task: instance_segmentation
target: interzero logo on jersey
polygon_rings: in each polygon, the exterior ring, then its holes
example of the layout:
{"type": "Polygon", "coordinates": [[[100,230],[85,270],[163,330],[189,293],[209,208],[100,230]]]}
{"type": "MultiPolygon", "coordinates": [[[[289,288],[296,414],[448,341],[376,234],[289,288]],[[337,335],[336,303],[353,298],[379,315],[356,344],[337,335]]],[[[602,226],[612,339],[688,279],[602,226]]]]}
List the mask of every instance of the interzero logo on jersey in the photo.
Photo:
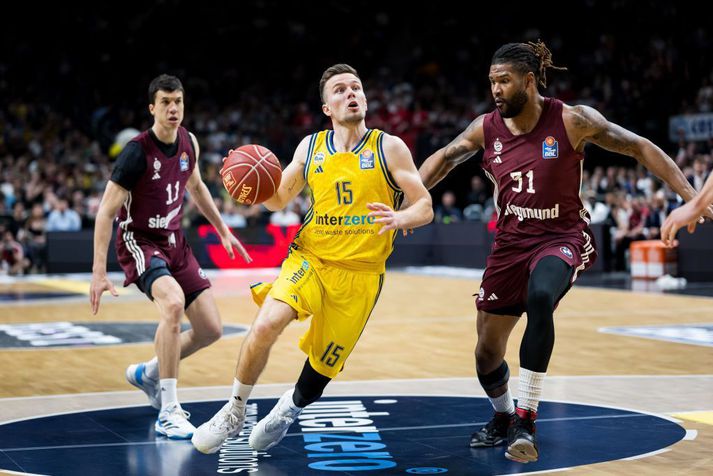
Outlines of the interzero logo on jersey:
{"type": "Polygon", "coordinates": [[[319,225],[342,226],[347,226],[370,225],[375,223],[375,217],[370,217],[366,215],[347,215],[337,216],[326,214],[316,216],[316,224],[319,225]]]}
{"type": "Polygon", "coordinates": [[[299,423],[303,437],[308,460],[308,467],[315,470],[347,472],[352,471],[379,471],[397,466],[392,455],[387,451],[372,417],[377,416],[388,416],[389,412],[368,412],[362,400],[346,400],[344,401],[318,401],[307,406],[299,417],[299,423]]]}

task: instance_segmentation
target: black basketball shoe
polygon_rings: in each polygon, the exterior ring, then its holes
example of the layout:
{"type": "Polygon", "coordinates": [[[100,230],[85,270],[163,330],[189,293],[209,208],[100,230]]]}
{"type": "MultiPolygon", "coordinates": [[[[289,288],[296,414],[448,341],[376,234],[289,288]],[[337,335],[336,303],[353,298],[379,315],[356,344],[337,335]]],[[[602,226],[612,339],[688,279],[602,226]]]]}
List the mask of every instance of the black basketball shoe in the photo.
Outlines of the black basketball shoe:
{"type": "Polygon", "coordinates": [[[508,430],[511,419],[511,415],[503,412],[495,412],[493,418],[482,428],[471,435],[470,448],[491,447],[496,446],[504,443],[507,439],[508,430]]]}
{"type": "Polygon", "coordinates": [[[523,463],[534,462],[538,460],[538,450],[535,433],[536,432],[535,421],[538,414],[534,411],[517,408],[515,415],[512,416],[512,420],[508,432],[508,447],[505,454],[506,458],[518,462],[523,463]]]}

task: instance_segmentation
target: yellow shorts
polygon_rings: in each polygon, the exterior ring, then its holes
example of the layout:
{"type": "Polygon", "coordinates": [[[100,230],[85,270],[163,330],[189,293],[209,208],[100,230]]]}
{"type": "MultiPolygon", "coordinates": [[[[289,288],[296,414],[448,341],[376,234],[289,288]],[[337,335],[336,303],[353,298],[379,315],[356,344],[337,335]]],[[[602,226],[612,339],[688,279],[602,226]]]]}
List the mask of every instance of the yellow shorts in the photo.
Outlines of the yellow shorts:
{"type": "Polygon", "coordinates": [[[289,305],[297,312],[299,321],[312,317],[308,331],[300,338],[299,346],[308,356],[311,366],[322,375],[333,378],[340,372],[360,337],[379,296],[383,282],[383,274],[371,274],[349,271],[322,263],[316,258],[303,252],[292,249],[283,263],[278,278],[272,283],[261,283],[251,286],[254,301],[260,306],[268,295],[289,305]]]}

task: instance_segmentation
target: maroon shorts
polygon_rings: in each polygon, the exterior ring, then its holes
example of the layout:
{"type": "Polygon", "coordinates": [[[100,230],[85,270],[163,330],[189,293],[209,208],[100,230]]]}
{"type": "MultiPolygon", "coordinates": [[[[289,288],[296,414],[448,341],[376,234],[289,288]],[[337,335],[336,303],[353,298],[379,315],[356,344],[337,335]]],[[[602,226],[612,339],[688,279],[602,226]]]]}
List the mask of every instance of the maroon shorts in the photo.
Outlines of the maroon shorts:
{"type": "Polygon", "coordinates": [[[117,233],[116,250],[119,263],[126,275],[124,286],[135,283],[148,268],[152,257],[160,258],[165,261],[172,276],[178,283],[186,296],[208,288],[212,285],[199,265],[182,233],[175,233],[175,244],[170,243],[169,239],[158,237],[150,237],[119,228],[117,233]]]}
{"type": "MultiPolygon", "coordinates": [[[[487,259],[485,271],[476,300],[477,309],[490,313],[520,316],[526,309],[529,276],[539,261],[546,256],[557,256],[575,269],[570,284],[574,282],[580,272],[589,268],[597,257],[590,230],[586,229],[579,234],[554,236],[542,236],[529,238],[502,240],[497,235],[491,253],[487,259]]],[[[560,298],[568,291],[569,286],[560,298]]]]}

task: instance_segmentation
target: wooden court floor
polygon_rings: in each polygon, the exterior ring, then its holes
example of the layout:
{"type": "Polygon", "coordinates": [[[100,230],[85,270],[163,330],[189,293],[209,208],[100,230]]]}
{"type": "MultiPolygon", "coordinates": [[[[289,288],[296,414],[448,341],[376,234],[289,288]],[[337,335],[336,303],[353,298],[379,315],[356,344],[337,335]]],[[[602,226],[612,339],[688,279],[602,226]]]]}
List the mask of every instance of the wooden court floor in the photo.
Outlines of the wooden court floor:
{"type": "MultiPolygon", "coordinates": [[[[700,346],[600,333],[598,328],[614,326],[713,323],[713,299],[598,289],[575,286],[556,311],[556,343],[545,386],[544,398],[608,405],[669,416],[680,420],[693,436],[672,446],[668,451],[637,460],[609,462],[571,469],[570,474],[713,474],[713,347],[700,346]]],[[[475,279],[418,275],[388,271],[381,297],[354,353],[343,371],[327,392],[348,393],[368,381],[371,389],[403,389],[414,392],[483,395],[474,377],[475,312],[473,295],[480,284],[475,279]]],[[[124,370],[128,364],[148,359],[153,355],[152,343],[74,349],[0,350],[0,422],[22,417],[107,404],[109,394],[114,402],[142,402],[142,396],[124,381],[124,370]]],[[[130,289],[117,298],[104,294],[99,316],[91,316],[87,297],[52,302],[3,304],[2,324],[59,321],[157,321],[157,310],[147,299],[130,289]]],[[[242,337],[227,337],[182,362],[179,380],[182,398],[226,398],[242,337]]],[[[278,390],[295,381],[305,359],[295,343],[308,324],[295,322],[288,327],[274,348],[256,394],[279,395],[278,390]]],[[[228,276],[214,279],[218,305],[225,323],[250,324],[257,310],[249,296],[247,284],[254,277],[228,276]]],[[[507,355],[514,378],[517,374],[518,350],[525,322],[523,317],[513,333],[507,355]]],[[[0,283],[0,293],[9,289],[33,291],[53,283],[0,283]]],[[[77,289],[88,288],[88,281],[74,284],[77,289]]],[[[262,272],[270,277],[274,270],[262,272]]]]}

